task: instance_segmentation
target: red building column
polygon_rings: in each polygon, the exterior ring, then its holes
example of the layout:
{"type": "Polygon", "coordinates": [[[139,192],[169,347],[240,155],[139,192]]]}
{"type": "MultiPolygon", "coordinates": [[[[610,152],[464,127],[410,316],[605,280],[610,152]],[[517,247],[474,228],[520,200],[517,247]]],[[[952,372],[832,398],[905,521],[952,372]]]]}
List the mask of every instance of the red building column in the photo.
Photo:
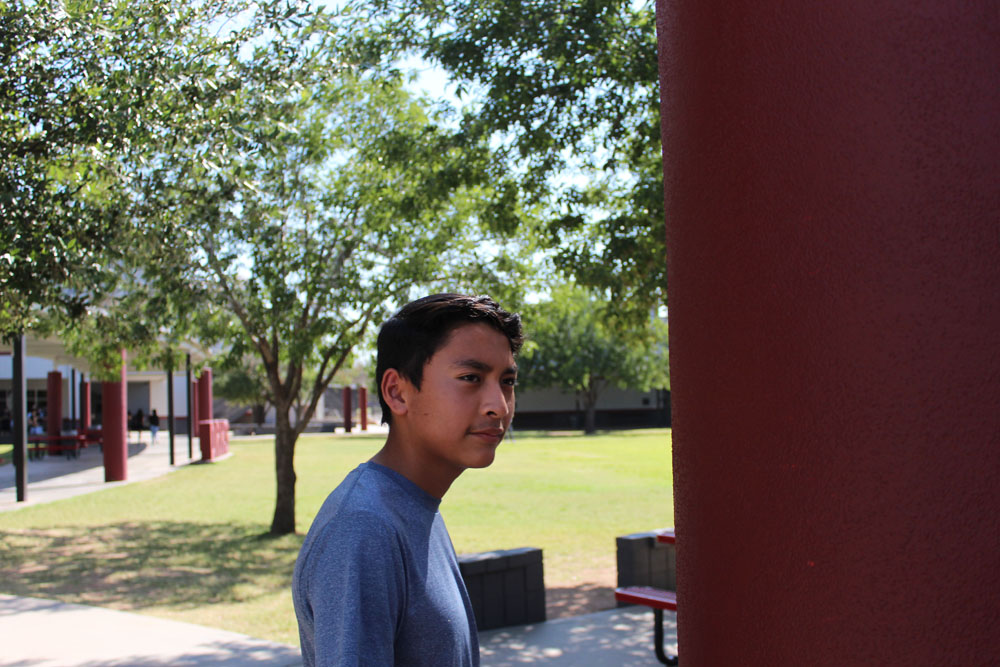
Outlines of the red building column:
{"type": "Polygon", "coordinates": [[[79,406],[80,416],[79,429],[81,432],[91,428],[91,382],[82,378],[79,387],[79,406]]]}
{"type": "Polygon", "coordinates": [[[344,422],[345,433],[350,433],[352,430],[352,410],[351,389],[349,386],[342,389],[342,394],[344,422]]]}
{"type": "Polygon", "coordinates": [[[60,371],[51,371],[47,373],[46,392],[46,399],[47,403],[46,412],[46,431],[48,435],[60,435],[62,428],[62,376],[60,371]]]}
{"type": "Polygon", "coordinates": [[[209,420],[213,419],[213,377],[211,368],[204,368],[201,373],[198,382],[198,408],[197,413],[199,420],[209,420]]]}
{"type": "Polygon", "coordinates": [[[361,431],[367,431],[368,422],[367,407],[367,388],[364,386],[359,386],[358,391],[359,399],[358,399],[360,414],[360,427],[361,431]]]}
{"type": "Polygon", "coordinates": [[[1000,546],[1000,243],[998,239],[1000,72],[997,8],[977,3],[848,2],[804,3],[657,0],[668,255],[674,482],[681,661],[692,665],[991,664],[999,653],[1000,546]]]}
{"type": "Polygon", "coordinates": [[[120,380],[115,382],[102,382],[102,446],[106,482],[127,480],[127,398],[126,355],[123,349],[122,354],[122,366],[120,372],[120,380]]]}
{"type": "Polygon", "coordinates": [[[192,432],[199,438],[200,406],[199,380],[193,379],[191,383],[190,390],[192,398],[191,403],[191,415],[189,415],[192,425],[192,432]]]}
{"type": "Polygon", "coordinates": [[[201,420],[198,424],[197,432],[199,436],[200,447],[203,461],[210,461],[215,459],[217,452],[216,448],[217,444],[214,436],[217,432],[218,425],[210,422],[214,419],[213,406],[213,376],[210,368],[204,368],[198,381],[198,415],[201,420]]]}

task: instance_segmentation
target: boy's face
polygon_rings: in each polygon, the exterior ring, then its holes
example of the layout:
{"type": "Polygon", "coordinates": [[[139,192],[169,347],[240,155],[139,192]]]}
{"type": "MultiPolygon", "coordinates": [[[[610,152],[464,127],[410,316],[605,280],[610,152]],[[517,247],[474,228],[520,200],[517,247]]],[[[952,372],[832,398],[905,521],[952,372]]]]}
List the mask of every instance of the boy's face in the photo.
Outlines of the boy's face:
{"type": "Polygon", "coordinates": [[[410,385],[406,418],[410,444],[429,469],[460,473],[463,469],[486,467],[492,463],[498,446],[509,427],[514,413],[516,366],[508,340],[503,334],[485,324],[470,323],[461,325],[452,331],[444,346],[435,353],[424,367],[420,391],[410,385]]]}

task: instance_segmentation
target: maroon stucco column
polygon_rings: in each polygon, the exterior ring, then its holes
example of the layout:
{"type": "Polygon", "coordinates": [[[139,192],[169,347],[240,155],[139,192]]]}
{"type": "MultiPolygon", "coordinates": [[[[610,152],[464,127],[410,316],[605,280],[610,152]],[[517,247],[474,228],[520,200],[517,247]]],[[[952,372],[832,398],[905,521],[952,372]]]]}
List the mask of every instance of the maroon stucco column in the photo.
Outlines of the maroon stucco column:
{"type": "Polygon", "coordinates": [[[191,408],[192,415],[188,415],[193,425],[191,431],[199,438],[199,425],[200,419],[199,408],[200,402],[199,381],[195,379],[192,381],[189,389],[192,395],[191,408]]]}
{"type": "Polygon", "coordinates": [[[367,403],[367,388],[364,386],[359,386],[358,391],[358,399],[360,414],[360,431],[366,431],[368,426],[367,403]]]}
{"type": "Polygon", "coordinates": [[[60,371],[51,371],[47,373],[46,388],[46,431],[48,435],[60,435],[62,428],[62,376],[60,371]]]}
{"type": "Polygon", "coordinates": [[[351,388],[348,386],[342,389],[342,409],[344,420],[344,429],[346,433],[350,433],[352,430],[352,413],[351,388]]]}
{"type": "Polygon", "coordinates": [[[992,664],[1000,653],[1000,447],[1000,122],[1000,15],[990,3],[837,2],[803,3],[658,0],[667,233],[680,655],[690,665],[992,664]]]}
{"type": "Polygon", "coordinates": [[[102,446],[106,481],[122,481],[127,479],[127,398],[126,355],[124,349],[122,353],[122,366],[120,372],[120,380],[115,382],[102,382],[102,446]]]}
{"type": "Polygon", "coordinates": [[[80,422],[79,431],[82,432],[91,428],[91,381],[82,379],[79,386],[79,400],[80,422]]]}
{"type": "Polygon", "coordinates": [[[198,408],[197,415],[200,420],[209,420],[213,419],[213,377],[211,368],[204,368],[201,373],[198,382],[198,408]]]}

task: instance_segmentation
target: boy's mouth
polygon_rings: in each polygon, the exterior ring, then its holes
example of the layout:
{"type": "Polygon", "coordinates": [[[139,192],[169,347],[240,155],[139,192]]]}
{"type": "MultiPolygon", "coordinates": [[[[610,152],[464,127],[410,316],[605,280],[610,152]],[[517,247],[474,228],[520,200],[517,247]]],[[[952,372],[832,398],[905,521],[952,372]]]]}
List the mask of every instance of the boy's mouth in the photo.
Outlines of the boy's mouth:
{"type": "Polygon", "coordinates": [[[504,437],[504,429],[500,428],[486,428],[484,429],[479,429],[471,431],[471,435],[473,435],[481,438],[498,442],[504,437]]]}

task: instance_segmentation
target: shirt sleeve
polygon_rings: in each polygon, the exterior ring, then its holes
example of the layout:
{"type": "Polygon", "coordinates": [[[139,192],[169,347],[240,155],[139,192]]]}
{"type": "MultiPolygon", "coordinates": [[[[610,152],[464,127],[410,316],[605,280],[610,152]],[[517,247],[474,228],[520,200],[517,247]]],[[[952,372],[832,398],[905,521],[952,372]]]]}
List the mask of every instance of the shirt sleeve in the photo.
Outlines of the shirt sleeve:
{"type": "Polygon", "coordinates": [[[360,514],[350,517],[342,517],[328,524],[315,542],[309,555],[308,575],[303,589],[313,618],[314,663],[317,667],[336,666],[381,666],[393,664],[395,639],[405,601],[405,577],[400,543],[394,531],[380,517],[368,514],[360,514]]]}

